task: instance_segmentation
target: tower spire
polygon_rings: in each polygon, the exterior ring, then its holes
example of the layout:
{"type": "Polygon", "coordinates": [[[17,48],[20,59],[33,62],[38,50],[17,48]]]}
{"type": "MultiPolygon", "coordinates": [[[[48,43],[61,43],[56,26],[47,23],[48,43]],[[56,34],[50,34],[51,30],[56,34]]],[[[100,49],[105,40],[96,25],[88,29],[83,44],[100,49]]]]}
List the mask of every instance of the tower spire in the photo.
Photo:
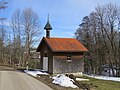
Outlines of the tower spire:
{"type": "Polygon", "coordinates": [[[49,13],[48,15],[47,22],[44,28],[46,31],[46,37],[48,37],[49,39],[50,35],[50,30],[52,30],[52,27],[49,21],[49,13]]]}
{"type": "Polygon", "coordinates": [[[48,15],[47,21],[49,21],[49,12],[48,15]]]}

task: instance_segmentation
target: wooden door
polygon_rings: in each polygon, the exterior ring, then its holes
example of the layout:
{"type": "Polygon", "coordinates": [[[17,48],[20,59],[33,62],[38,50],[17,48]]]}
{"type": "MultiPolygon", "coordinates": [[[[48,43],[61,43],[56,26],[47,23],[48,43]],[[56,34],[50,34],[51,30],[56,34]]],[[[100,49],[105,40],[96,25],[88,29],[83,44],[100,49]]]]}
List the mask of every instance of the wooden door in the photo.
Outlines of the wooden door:
{"type": "Polygon", "coordinates": [[[48,71],[48,57],[43,57],[43,69],[44,71],[48,71]]]}

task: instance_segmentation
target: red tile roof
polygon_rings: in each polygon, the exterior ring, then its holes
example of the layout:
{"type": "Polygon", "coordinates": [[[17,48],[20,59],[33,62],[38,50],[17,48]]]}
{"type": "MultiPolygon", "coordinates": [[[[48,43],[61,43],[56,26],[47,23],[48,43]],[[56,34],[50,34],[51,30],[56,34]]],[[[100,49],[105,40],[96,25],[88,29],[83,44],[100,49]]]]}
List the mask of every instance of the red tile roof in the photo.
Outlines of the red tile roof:
{"type": "MultiPolygon", "coordinates": [[[[75,52],[88,51],[77,39],[73,38],[50,38],[52,37],[48,38],[45,37],[41,40],[43,40],[46,42],[50,49],[54,52],[75,52]]],[[[38,50],[41,44],[43,42],[41,41],[40,45],[38,46],[38,50]]]]}

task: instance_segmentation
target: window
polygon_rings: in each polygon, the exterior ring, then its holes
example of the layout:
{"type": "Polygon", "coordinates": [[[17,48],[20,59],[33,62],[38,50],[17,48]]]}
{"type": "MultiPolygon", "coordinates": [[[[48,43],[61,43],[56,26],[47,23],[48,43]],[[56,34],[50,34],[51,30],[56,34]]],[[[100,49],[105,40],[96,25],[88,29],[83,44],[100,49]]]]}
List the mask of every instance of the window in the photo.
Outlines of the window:
{"type": "Polygon", "coordinates": [[[49,55],[46,53],[45,52],[44,57],[47,57],[49,55]]]}
{"type": "Polygon", "coordinates": [[[46,35],[47,33],[47,37],[50,37],[50,31],[48,29],[46,35]]]}
{"type": "Polygon", "coordinates": [[[44,57],[48,57],[48,54],[46,50],[44,53],[44,57]]]}
{"type": "Polygon", "coordinates": [[[68,53],[67,58],[67,62],[72,62],[71,55],[71,53],[68,53]]]}
{"type": "Polygon", "coordinates": [[[80,52],[80,55],[83,55],[83,52],[80,52]]]}

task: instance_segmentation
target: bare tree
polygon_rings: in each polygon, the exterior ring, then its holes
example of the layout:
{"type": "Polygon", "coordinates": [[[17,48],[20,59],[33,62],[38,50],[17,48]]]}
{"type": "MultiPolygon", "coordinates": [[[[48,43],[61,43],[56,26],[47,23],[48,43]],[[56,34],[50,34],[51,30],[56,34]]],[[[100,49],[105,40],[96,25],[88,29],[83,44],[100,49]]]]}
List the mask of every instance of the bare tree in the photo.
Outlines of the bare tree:
{"type": "Polygon", "coordinates": [[[117,43],[116,43],[117,41],[116,37],[117,39],[117,30],[116,25],[118,21],[119,13],[118,14],[119,10],[118,9],[119,7],[114,4],[109,3],[109,4],[106,5],[105,10],[105,14],[104,18],[105,16],[104,21],[104,31],[106,35],[107,39],[107,46],[109,46],[108,51],[109,49],[109,64],[112,69],[113,75],[114,77],[115,75],[114,68],[115,66],[117,69],[118,64],[117,66],[118,62],[117,52],[118,54],[117,50],[118,46],[117,48],[117,43]]]}
{"type": "Polygon", "coordinates": [[[3,0],[0,2],[0,9],[4,9],[8,7],[6,5],[9,3],[3,0]]]}
{"type": "Polygon", "coordinates": [[[28,9],[23,10],[23,12],[20,12],[20,10],[16,10],[13,15],[11,19],[11,24],[14,38],[13,39],[13,49],[12,49],[14,53],[12,59],[15,63],[15,60],[17,64],[19,61],[19,65],[26,65],[24,64],[30,60],[30,52],[32,48],[35,48],[35,45],[37,41],[38,43],[41,33],[39,19],[36,13],[34,11],[33,12],[31,8],[26,8],[28,9]]]}
{"type": "Polygon", "coordinates": [[[115,68],[118,73],[117,69],[119,66],[119,55],[118,48],[119,50],[118,43],[118,33],[119,21],[120,13],[119,15],[120,9],[117,5],[109,3],[108,4],[101,6],[96,7],[94,12],[90,13],[90,15],[85,18],[85,17],[83,18],[84,22],[82,20],[82,24],[80,24],[80,26],[77,30],[75,34],[77,39],[81,40],[86,46],[89,50],[89,55],[92,55],[92,59],[90,64],[89,62],[89,66],[93,69],[91,69],[93,74],[93,71],[96,74],[102,74],[102,66],[108,64],[112,70],[114,76],[118,74],[115,74],[115,68]],[[87,42],[87,46],[86,44],[87,42]]]}
{"type": "Polygon", "coordinates": [[[1,42],[0,40],[1,44],[0,42],[1,50],[1,59],[3,63],[4,55],[4,47],[5,35],[5,30],[4,26],[3,21],[2,19],[0,25],[1,23],[0,34],[1,42]]]}
{"type": "Polygon", "coordinates": [[[119,57],[118,62],[118,68],[119,66],[118,76],[120,76],[120,31],[119,34],[119,41],[118,54],[118,59],[119,57]]]}
{"type": "MultiPolygon", "coordinates": [[[[4,57],[4,49],[5,47],[4,48],[5,37],[6,31],[4,26],[5,24],[4,25],[5,17],[2,17],[1,15],[0,20],[0,62],[3,63],[5,62],[4,57]]],[[[0,3],[0,10],[4,10],[7,6],[5,6],[9,3],[8,2],[2,1],[0,3]]]]}
{"type": "Polygon", "coordinates": [[[22,35],[23,37],[22,33],[24,33],[22,29],[21,28],[22,24],[21,26],[21,13],[19,9],[15,11],[11,19],[11,26],[13,33],[13,52],[15,53],[12,54],[13,56],[12,60],[14,61],[12,62],[19,63],[19,65],[22,65],[23,61],[21,56],[22,56],[23,53],[21,48],[22,44],[22,35]]]}
{"type": "Polygon", "coordinates": [[[22,15],[21,20],[22,27],[25,32],[24,31],[25,36],[24,34],[25,38],[25,46],[26,60],[28,62],[30,58],[30,52],[31,48],[33,48],[36,43],[37,42],[39,38],[37,37],[40,37],[41,32],[40,31],[40,26],[39,19],[37,15],[31,8],[28,8],[24,10],[22,15]]]}

